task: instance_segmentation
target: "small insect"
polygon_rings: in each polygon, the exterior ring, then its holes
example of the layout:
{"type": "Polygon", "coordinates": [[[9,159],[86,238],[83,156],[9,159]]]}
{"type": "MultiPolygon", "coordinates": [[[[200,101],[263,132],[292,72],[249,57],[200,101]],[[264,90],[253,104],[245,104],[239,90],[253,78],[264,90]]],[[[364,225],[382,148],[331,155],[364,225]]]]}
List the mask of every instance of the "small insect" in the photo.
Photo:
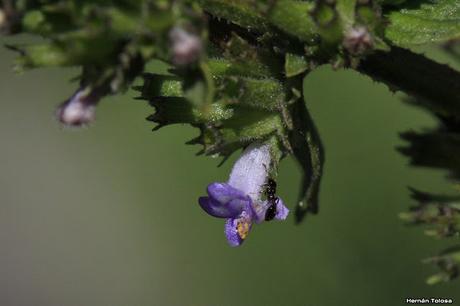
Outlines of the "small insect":
{"type": "Polygon", "coordinates": [[[274,219],[276,215],[277,211],[277,205],[279,201],[279,199],[276,195],[276,189],[277,185],[275,181],[273,179],[269,178],[267,183],[265,185],[266,187],[265,194],[269,203],[269,206],[266,211],[265,216],[265,221],[270,221],[274,219]]]}

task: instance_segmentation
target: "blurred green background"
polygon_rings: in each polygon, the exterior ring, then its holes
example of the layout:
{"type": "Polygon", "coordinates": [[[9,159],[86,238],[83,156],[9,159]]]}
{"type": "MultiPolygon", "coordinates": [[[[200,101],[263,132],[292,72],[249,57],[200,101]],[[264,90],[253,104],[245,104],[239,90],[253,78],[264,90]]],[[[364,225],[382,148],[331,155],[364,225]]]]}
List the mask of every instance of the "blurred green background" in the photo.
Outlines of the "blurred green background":
{"type": "MultiPolygon", "coordinates": [[[[401,96],[390,93],[387,88],[351,71],[332,71],[328,66],[315,71],[305,83],[307,102],[321,134],[326,150],[326,166],[320,197],[320,215],[306,218],[302,225],[295,227],[292,216],[285,222],[263,224],[255,227],[243,247],[233,249],[227,245],[223,232],[223,220],[208,217],[198,206],[197,200],[211,181],[226,181],[235,156],[220,168],[216,167],[219,160],[193,155],[200,148],[183,145],[199,132],[185,126],[166,127],[152,134],[152,125],[144,119],[153,110],[144,102],[133,100],[134,92],[127,92],[125,96],[105,99],[98,108],[96,123],[89,128],[75,130],[62,128],[53,117],[55,106],[71,94],[77,84],[68,81],[79,73],[73,69],[43,69],[17,75],[12,72],[13,53],[0,49],[0,305],[92,306],[145,305],[239,306],[250,305],[403,305],[406,297],[448,297],[460,302],[459,282],[432,286],[425,285],[424,279],[437,269],[420,262],[451,243],[425,237],[420,228],[404,226],[397,217],[398,212],[405,211],[411,203],[407,185],[433,191],[450,190],[443,172],[409,167],[406,160],[393,149],[399,144],[398,132],[434,126],[435,122],[427,113],[401,103],[401,96]]],[[[297,196],[300,173],[294,161],[289,158],[283,162],[279,179],[279,193],[291,209],[297,196]]]]}

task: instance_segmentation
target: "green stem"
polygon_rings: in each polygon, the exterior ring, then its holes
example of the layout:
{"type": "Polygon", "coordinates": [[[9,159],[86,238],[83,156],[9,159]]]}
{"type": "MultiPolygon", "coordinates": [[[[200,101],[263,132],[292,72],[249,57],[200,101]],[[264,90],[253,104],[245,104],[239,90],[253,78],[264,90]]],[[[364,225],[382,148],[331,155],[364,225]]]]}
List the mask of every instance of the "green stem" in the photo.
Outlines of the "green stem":
{"type": "Polygon", "coordinates": [[[400,90],[411,96],[417,98],[417,102],[438,114],[444,116],[454,116],[460,119],[460,73],[449,67],[435,62],[422,55],[416,54],[408,50],[393,46],[390,52],[386,52],[378,51],[364,59],[359,66],[358,70],[370,76],[374,79],[387,84],[392,89],[400,90]]]}
{"type": "Polygon", "coordinates": [[[301,166],[303,171],[303,175],[298,203],[296,207],[295,216],[297,224],[301,222],[308,212],[315,214],[319,211],[318,200],[320,184],[324,162],[324,149],[319,134],[311,117],[306,107],[303,96],[294,102],[291,111],[293,122],[294,127],[289,136],[293,151],[295,157],[301,166]]]}

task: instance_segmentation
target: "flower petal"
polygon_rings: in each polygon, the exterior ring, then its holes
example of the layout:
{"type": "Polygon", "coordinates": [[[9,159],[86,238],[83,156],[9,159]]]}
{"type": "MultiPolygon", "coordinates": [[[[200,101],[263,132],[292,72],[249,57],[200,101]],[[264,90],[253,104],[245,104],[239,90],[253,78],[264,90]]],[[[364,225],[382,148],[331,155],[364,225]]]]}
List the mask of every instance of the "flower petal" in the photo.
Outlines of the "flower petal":
{"type": "MultiPolygon", "coordinates": [[[[253,202],[254,219],[256,223],[260,223],[264,221],[265,221],[265,217],[266,213],[267,210],[270,205],[268,201],[266,200],[262,202],[253,202]]],[[[289,209],[285,206],[283,201],[279,198],[278,197],[278,202],[276,206],[276,212],[275,219],[280,220],[285,220],[287,217],[289,213],[289,209]]]]}
{"type": "Polygon", "coordinates": [[[230,246],[235,247],[241,245],[244,241],[249,233],[252,226],[252,224],[249,217],[248,219],[243,213],[243,216],[239,218],[232,218],[228,219],[225,225],[225,234],[228,242],[230,246]]]}
{"type": "Polygon", "coordinates": [[[237,219],[229,219],[226,221],[225,228],[225,234],[228,242],[230,246],[235,247],[240,245],[243,241],[238,234],[237,230],[236,229],[237,223],[237,219]]]}
{"type": "Polygon", "coordinates": [[[262,145],[258,143],[253,143],[245,149],[234,165],[229,178],[228,184],[237,189],[250,196],[253,201],[261,199],[260,198],[263,186],[266,182],[268,174],[267,171],[271,162],[271,156],[269,146],[266,144],[262,145]]]}
{"type": "Polygon", "coordinates": [[[264,200],[266,201],[261,201],[253,202],[252,208],[253,206],[254,216],[255,222],[259,224],[265,220],[265,215],[269,205],[268,201],[264,200]]]}
{"type": "Polygon", "coordinates": [[[217,183],[212,183],[208,185],[207,190],[209,196],[215,200],[222,203],[226,203],[233,199],[238,198],[242,198],[240,199],[246,198],[245,194],[241,191],[233,187],[226,183],[221,183],[215,182],[217,183]]]}
{"type": "Polygon", "coordinates": [[[275,219],[280,220],[285,220],[287,217],[289,213],[289,209],[286,207],[281,199],[282,198],[279,198],[279,202],[277,204],[277,212],[275,216],[275,219]]]}
{"type": "Polygon", "coordinates": [[[224,218],[235,218],[242,214],[245,211],[250,214],[252,214],[251,204],[251,200],[249,197],[235,198],[227,202],[220,202],[212,197],[199,197],[199,203],[203,210],[204,210],[209,214],[215,217],[224,218]]]}

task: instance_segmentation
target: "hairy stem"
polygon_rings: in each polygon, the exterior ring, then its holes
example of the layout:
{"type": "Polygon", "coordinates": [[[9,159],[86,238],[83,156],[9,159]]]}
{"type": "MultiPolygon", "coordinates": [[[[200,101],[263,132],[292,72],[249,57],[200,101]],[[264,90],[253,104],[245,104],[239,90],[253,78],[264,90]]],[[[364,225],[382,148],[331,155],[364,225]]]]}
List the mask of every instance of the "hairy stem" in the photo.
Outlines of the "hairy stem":
{"type": "Polygon", "coordinates": [[[374,79],[387,84],[392,89],[400,90],[417,99],[417,102],[440,115],[446,116],[451,115],[460,118],[460,73],[446,65],[439,64],[423,56],[398,47],[392,47],[391,52],[386,52],[378,51],[364,59],[359,65],[358,70],[370,76],[374,79]]]}

